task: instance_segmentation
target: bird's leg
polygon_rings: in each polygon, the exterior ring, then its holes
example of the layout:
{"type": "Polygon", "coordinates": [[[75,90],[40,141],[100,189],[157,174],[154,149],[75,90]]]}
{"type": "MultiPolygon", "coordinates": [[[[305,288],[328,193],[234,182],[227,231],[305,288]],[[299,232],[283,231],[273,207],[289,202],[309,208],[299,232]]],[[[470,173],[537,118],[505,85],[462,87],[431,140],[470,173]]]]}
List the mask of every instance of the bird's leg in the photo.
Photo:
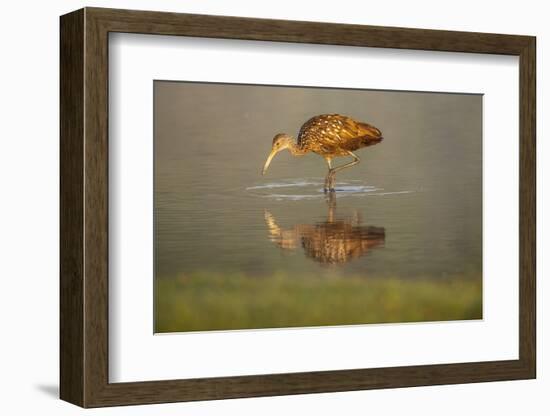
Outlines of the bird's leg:
{"type": "Polygon", "coordinates": [[[336,171],[337,170],[333,169],[329,172],[328,179],[329,183],[328,184],[328,188],[330,192],[334,192],[336,190],[334,189],[335,183],[335,175],[336,171]]]}
{"type": "Polygon", "coordinates": [[[352,152],[351,151],[347,151],[347,152],[354,160],[348,163],[341,166],[336,167],[331,170],[335,173],[343,169],[348,168],[360,162],[360,158],[352,152]]]}
{"type": "Polygon", "coordinates": [[[353,159],[352,161],[346,164],[330,169],[329,174],[329,190],[333,191],[334,190],[335,178],[335,174],[339,171],[357,164],[360,162],[360,158],[352,152],[351,151],[347,151],[347,152],[353,159]]]}
{"type": "Polygon", "coordinates": [[[333,169],[332,170],[331,162],[331,158],[325,158],[326,161],[328,166],[328,172],[325,178],[324,187],[324,191],[325,193],[329,191],[331,173],[333,169]]]}

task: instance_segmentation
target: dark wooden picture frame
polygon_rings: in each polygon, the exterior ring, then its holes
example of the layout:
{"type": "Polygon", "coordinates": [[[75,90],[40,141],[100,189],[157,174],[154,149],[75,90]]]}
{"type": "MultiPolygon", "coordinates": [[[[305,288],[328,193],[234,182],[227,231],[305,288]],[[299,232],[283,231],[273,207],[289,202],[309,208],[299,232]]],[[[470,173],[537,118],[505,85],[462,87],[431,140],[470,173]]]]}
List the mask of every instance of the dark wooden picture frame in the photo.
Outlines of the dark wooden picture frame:
{"type": "Polygon", "coordinates": [[[86,8],[61,16],[60,57],[61,76],[60,107],[61,162],[60,323],[60,395],[62,399],[83,407],[91,407],[342,391],[536,378],[535,282],[536,244],[535,114],[536,98],[535,82],[536,42],[534,37],[523,36],[320,23],[91,8],[86,8]],[[511,55],[519,56],[520,76],[519,112],[520,188],[519,344],[519,359],[513,360],[280,374],[122,383],[110,383],[108,377],[108,113],[108,34],[115,32],[269,41],[511,55]]]}

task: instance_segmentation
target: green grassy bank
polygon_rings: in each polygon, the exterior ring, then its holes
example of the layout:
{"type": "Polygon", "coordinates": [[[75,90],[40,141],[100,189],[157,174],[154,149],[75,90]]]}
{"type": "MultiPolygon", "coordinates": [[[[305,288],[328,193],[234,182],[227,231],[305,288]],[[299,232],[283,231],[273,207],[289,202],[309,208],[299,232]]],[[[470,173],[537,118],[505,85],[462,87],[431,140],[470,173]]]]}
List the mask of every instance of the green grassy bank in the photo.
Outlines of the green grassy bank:
{"type": "Polygon", "coordinates": [[[254,278],[238,275],[229,276],[193,274],[173,279],[156,279],[156,332],[169,332],[311,326],[432,321],[478,319],[482,318],[482,300],[481,277],[477,275],[449,277],[442,279],[410,279],[347,277],[331,278],[312,276],[293,277],[277,274],[269,278],[254,278]]]}

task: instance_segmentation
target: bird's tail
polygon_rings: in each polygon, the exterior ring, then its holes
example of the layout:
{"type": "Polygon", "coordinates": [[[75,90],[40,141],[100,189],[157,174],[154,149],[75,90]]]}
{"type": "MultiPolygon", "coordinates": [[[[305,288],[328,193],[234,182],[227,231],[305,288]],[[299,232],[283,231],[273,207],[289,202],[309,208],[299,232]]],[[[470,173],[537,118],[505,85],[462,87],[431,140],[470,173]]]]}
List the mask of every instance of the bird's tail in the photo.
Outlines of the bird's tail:
{"type": "Polygon", "coordinates": [[[377,128],[369,124],[365,123],[358,123],[362,131],[362,140],[365,145],[372,145],[381,142],[383,139],[382,132],[377,128]]]}

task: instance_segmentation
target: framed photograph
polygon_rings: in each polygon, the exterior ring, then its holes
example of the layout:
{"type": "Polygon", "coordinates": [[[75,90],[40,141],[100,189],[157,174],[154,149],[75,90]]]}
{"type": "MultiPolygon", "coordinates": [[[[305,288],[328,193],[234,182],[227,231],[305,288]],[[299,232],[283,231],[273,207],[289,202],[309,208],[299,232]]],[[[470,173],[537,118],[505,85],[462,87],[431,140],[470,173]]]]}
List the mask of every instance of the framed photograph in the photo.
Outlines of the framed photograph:
{"type": "Polygon", "coordinates": [[[83,407],[92,407],[526,379],[536,377],[535,290],[535,37],[91,8],[61,16],[61,213],[60,398],[83,407]]]}

